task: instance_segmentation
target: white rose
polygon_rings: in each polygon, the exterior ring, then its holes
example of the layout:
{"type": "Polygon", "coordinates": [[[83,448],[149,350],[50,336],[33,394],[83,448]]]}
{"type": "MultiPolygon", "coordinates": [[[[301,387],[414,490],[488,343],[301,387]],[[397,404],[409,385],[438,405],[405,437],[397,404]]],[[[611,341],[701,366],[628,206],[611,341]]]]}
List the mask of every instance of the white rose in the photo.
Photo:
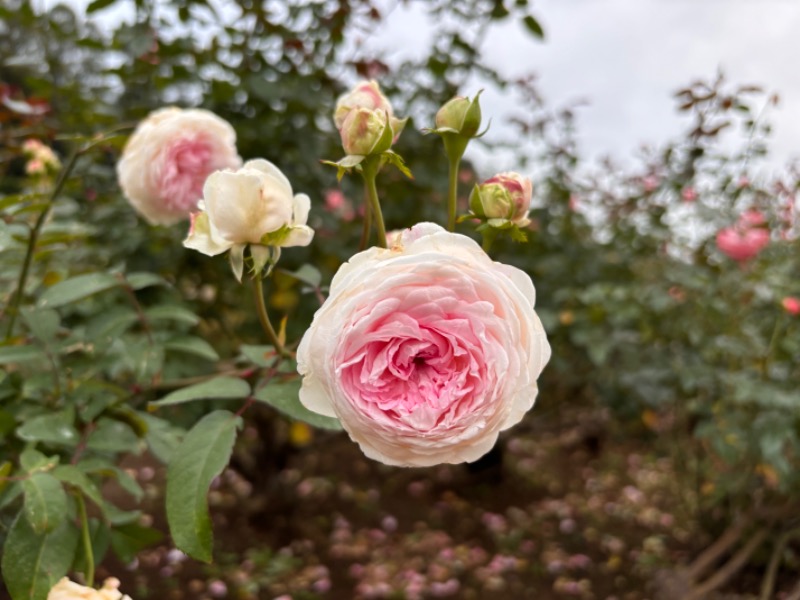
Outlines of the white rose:
{"type": "Polygon", "coordinates": [[[519,269],[492,261],[473,240],[425,222],[403,232],[390,249],[372,248],[358,254],[340,268],[331,284],[329,298],[317,312],[297,351],[298,371],[304,377],[299,399],[309,410],[338,419],[367,456],[390,465],[419,466],[475,461],[493,447],[500,432],[518,423],[533,404],[538,392],[537,379],[551,355],[543,326],[534,310],[535,292],[531,278],[519,269]]]}
{"type": "Polygon", "coordinates": [[[124,595],[118,590],[120,583],[118,579],[114,578],[107,579],[104,583],[103,588],[97,590],[77,584],[64,577],[48,593],[47,600],[131,600],[130,596],[124,595]]]}
{"type": "Polygon", "coordinates": [[[236,171],[231,170],[217,171],[209,176],[203,189],[203,199],[200,205],[201,212],[193,215],[191,229],[183,245],[212,257],[230,250],[237,278],[241,279],[241,259],[245,246],[250,245],[255,261],[266,260],[269,247],[274,248],[309,245],[315,232],[306,225],[310,206],[310,198],[304,194],[294,195],[289,181],[275,165],[263,159],[250,160],[236,171]]]}
{"type": "Polygon", "coordinates": [[[203,185],[209,174],[220,169],[240,167],[241,163],[236,147],[236,134],[230,124],[207,110],[170,107],[155,111],[139,124],[127,143],[116,169],[121,189],[133,207],[150,223],[156,225],[170,225],[188,218],[202,196],[203,185]]]}

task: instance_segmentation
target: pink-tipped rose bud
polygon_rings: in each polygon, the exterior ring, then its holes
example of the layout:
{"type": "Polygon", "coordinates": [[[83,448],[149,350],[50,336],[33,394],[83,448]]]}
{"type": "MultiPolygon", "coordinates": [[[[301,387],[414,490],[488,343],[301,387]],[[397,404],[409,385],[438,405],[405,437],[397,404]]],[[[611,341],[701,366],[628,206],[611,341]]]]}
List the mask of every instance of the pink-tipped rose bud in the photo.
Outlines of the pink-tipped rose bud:
{"type": "Polygon", "coordinates": [[[381,92],[376,81],[366,81],[359,84],[349,92],[340,97],[337,102],[334,117],[335,125],[340,132],[345,150],[350,155],[362,155],[375,154],[388,150],[391,145],[396,142],[408,119],[399,119],[394,116],[393,109],[389,101],[381,92]],[[381,121],[381,134],[388,118],[390,144],[382,149],[383,144],[367,148],[370,138],[362,139],[362,135],[357,133],[359,128],[378,127],[377,122],[381,121]],[[373,113],[369,118],[366,112],[373,113]],[[344,131],[348,130],[347,139],[344,131]],[[355,148],[360,152],[352,152],[355,148]]]}
{"type": "Polygon", "coordinates": [[[800,315],[800,299],[793,297],[787,297],[783,299],[781,304],[786,312],[794,316],[800,315]]]}
{"type": "Polygon", "coordinates": [[[469,200],[471,211],[481,218],[507,220],[522,228],[531,222],[527,217],[529,211],[532,194],[532,184],[530,179],[514,172],[503,172],[474,187],[469,200]]]}
{"type": "Polygon", "coordinates": [[[366,156],[373,154],[378,154],[387,150],[392,146],[393,133],[387,118],[387,113],[363,108],[358,108],[350,111],[341,128],[341,135],[343,148],[348,155],[366,156]]]}
{"type": "Polygon", "coordinates": [[[437,130],[442,131],[448,131],[462,135],[470,138],[475,136],[480,128],[481,120],[481,111],[478,94],[473,100],[463,97],[458,96],[453,98],[443,105],[436,114],[435,121],[437,130]]]}
{"type": "Polygon", "coordinates": [[[349,92],[341,96],[337,101],[334,116],[334,121],[337,129],[341,130],[345,120],[351,111],[358,108],[363,108],[384,113],[388,113],[390,117],[393,116],[393,110],[391,105],[387,98],[383,95],[377,82],[373,80],[362,82],[356,86],[349,92]]]}

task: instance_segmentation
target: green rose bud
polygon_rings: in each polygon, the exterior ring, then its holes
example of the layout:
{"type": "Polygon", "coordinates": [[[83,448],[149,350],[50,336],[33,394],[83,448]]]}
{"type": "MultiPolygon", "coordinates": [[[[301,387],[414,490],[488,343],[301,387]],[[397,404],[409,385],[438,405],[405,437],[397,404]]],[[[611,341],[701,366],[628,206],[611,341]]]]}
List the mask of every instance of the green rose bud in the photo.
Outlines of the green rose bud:
{"type": "Polygon", "coordinates": [[[447,131],[465,136],[470,138],[475,137],[480,127],[481,121],[481,111],[479,103],[479,99],[480,93],[478,93],[473,100],[463,97],[458,96],[453,98],[442,106],[435,116],[436,129],[443,132],[447,131]]]}

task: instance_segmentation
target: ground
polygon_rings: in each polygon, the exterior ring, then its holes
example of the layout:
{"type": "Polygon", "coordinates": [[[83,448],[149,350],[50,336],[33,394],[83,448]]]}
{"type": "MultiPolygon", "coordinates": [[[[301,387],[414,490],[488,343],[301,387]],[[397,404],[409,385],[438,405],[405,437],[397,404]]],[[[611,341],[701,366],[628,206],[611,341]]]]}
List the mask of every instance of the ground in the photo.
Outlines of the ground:
{"type": "MultiPolygon", "coordinates": [[[[105,565],[123,580],[123,589],[136,600],[229,598],[282,600],[400,598],[525,599],[678,600],[682,583],[675,567],[688,562],[710,540],[691,513],[692,498],[678,478],[671,458],[656,455],[646,434],[614,431],[602,411],[585,410],[566,415],[531,414],[523,424],[504,434],[494,452],[475,465],[447,465],[429,469],[390,468],[366,459],[346,435],[314,432],[276,419],[264,410],[250,416],[230,469],[215,483],[209,497],[216,532],[215,564],[202,566],[166,544],[142,553],[135,565],[105,565]]],[[[137,471],[158,507],[162,470],[138,466],[137,471]]],[[[164,523],[154,507],[155,524],[164,523]]]]}

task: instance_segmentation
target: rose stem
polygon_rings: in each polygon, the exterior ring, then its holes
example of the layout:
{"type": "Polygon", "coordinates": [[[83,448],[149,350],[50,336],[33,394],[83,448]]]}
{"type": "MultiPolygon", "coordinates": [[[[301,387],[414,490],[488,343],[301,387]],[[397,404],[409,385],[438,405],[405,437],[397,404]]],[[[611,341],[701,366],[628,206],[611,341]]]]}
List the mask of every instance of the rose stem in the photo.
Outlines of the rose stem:
{"type": "Polygon", "coordinates": [[[57,198],[61,192],[77,162],[78,158],[96,146],[120,134],[116,132],[132,128],[132,125],[125,124],[104,133],[94,136],[91,140],[72,152],[65,167],[60,174],[45,206],[36,221],[30,235],[23,264],[14,295],[10,302],[6,312],[10,313],[10,317],[6,332],[6,340],[11,336],[28,276],[36,244],[45,222],[57,198]]]}
{"type": "Polygon", "coordinates": [[[287,353],[283,345],[280,341],[272,325],[267,312],[261,280],[258,275],[252,279],[253,290],[258,314],[261,325],[268,339],[275,349],[278,356],[287,356],[287,353]]]}
{"type": "Polygon", "coordinates": [[[452,232],[455,230],[457,206],[457,197],[458,175],[461,158],[460,156],[457,157],[451,157],[449,161],[449,176],[448,199],[448,231],[452,232]]]}
{"type": "Polygon", "coordinates": [[[86,583],[89,587],[94,587],[94,574],[95,568],[93,551],[86,509],[82,493],[79,492],[75,494],[77,502],[82,531],[82,543],[84,547],[86,564],[86,571],[85,575],[86,583]]]}
{"type": "Polygon", "coordinates": [[[367,194],[375,220],[378,237],[378,245],[383,248],[387,248],[385,227],[375,182],[380,162],[380,156],[367,156],[361,164],[363,177],[367,188],[367,194]]]}
{"type": "Polygon", "coordinates": [[[369,191],[368,186],[365,182],[365,192],[363,225],[361,237],[358,249],[362,251],[367,248],[371,226],[372,216],[371,203],[369,197],[369,191]]]}
{"type": "Polygon", "coordinates": [[[77,149],[72,152],[65,168],[61,172],[45,206],[36,221],[29,238],[23,264],[14,295],[7,310],[9,314],[9,321],[6,331],[6,340],[11,336],[28,276],[35,248],[42,228],[53,206],[56,199],[61,192],[83,149],[77,149]]]}

